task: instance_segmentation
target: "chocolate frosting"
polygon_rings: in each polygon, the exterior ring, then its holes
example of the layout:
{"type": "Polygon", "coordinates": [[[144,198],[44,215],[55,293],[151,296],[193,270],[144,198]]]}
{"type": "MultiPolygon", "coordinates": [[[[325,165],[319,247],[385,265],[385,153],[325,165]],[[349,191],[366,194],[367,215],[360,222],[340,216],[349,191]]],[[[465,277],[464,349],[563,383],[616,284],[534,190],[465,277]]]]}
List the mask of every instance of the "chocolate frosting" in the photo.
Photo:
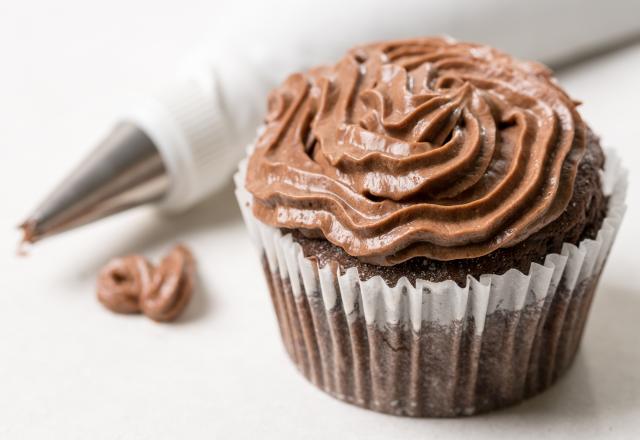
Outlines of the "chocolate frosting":
{"type": "Polygon", "coordinates": [[[111,260],[101,271],[98,277],[97,295],[101,303],[111,310],[117,313],[143,313],[150,318],[160,322],[173,320],[182,312],[188,303],[193,293],[195,281],[195,261],[192,255],[186,247],[178,245],[163,259],[158,267],[154,267],[145,257],[138,255],[131,255],[111,260]]]}
{"type": "Polygon", "coordinates": [[[269,96],[265,127],[248,162],[246,186],[254,197],[253,214],[263,222],[277,227],[297,229],[310,236],[322,236],[351,255],[373,264],[392,265],[420,255],[441,261],[476,257],[519,243],[561,215],[571,197],[578,165],[585,150],[586,127],[576,110],[576,104],[557,85],[549,70],[540,64],[519,61],[492,48],[437,37],[373,44],[352,49],[334,66],[317,68],[292,75],[269,96]]]}
{"type": "Polygon", "coordinates": [[[138,255],[130,255],[123,257],[114,259],[110,261],[103,267],[98,276],[97,289],[97,295],[100,302],[109,309],[117,313],[131,314],[140,312],[139,297],[146,284],[148,284],[153,268],[144,256],[138,255]]]}
{"type": "Polygon", "coordinates": [[[183,246],[176,246],[161,262],[154,272],[148,283],[141,292],[140,301],[141,310],[147,316],[157,321],[170,321],[174,319],[182,312],[192,296],[195,282],[195,262],[189,250],[183,246]]]}

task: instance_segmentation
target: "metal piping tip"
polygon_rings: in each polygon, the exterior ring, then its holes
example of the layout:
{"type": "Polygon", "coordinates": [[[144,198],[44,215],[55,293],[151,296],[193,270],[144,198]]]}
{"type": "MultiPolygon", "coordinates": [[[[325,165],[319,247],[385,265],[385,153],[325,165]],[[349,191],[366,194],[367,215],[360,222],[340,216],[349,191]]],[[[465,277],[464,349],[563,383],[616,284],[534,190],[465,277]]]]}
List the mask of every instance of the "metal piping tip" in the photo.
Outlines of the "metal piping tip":
{"type": "Polygon", "coordinates": [[[115,213],[143,204],[160,200],[166,195],[170,185],[170,180],[160,153],[152,141],[141,129],[129,122],[124,122],[117,125],[109,135],[41,204],[19,227],[23,233],[23,246],[29,243],[34,243],[46,237],[89,223],[115,213]]]}

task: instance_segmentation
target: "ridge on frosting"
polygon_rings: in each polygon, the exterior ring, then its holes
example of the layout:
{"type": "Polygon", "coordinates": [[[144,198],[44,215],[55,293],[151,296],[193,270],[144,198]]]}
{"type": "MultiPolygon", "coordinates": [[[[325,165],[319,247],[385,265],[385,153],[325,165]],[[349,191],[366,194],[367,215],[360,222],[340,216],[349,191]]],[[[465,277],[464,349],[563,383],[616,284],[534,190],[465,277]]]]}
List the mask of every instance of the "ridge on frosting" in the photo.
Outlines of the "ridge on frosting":
{"type": "Polygon", "coordinates": [[[390,266],[417,256],[443,260],[479,257],[502,247],[514,246],[559,217],[571,199],[575,176],[586,145],[586,127],[576,110],[576,104],[556,83],[549,70],[540,64],[519,61],[494,49],[443,38],[426,38],[366,45],[351,50],[334,66],[320,67],[292,75],[269,96],[266,123],[248,163],[246,188],[253,196],[253,213],[258,219],[272,226],[302,230],[305,234],[323,237],[363,261],[390,266]]]}

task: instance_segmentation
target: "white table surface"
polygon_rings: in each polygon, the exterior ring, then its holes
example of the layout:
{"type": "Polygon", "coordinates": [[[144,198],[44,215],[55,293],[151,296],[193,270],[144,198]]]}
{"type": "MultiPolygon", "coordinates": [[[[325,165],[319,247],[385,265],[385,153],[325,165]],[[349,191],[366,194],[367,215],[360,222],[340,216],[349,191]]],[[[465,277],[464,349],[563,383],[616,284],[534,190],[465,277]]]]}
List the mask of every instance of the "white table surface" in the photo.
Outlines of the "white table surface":
{"type": "Polygon", "coordinates": [[[519,406],[482,416],[456,420],[417,420],[380,415],[338,402],[306,383],[285,356],[258,263],[234,203],[231,188],[179,218],[162,218],[149,209],[137,210],[36,246],[28,258],[17,258],[13,252],[19,237],[15,229],[21,218],[104,133],[124,102],[145,87],[149,79],[171,69],[182,55],[211,24],[211,2],[189,2],[188,8],[114,2],[3,2],[0,6],[0,109],[0,201],[0,439],[309,438],[424,438],[437,439],[460,438],[639,438],[640,419],[640,288],[633,283],[640,256],[640,196],[638,176],[640,172],[640,43],[562,72],[559,78],[573,96],[585,102],[581,112],[607,144],[618,148],[631,172],[630,207],[599,289],[583,344],[572,370],[550,390],[519,406]],[[157,257],[177,240],[191,245],[200,263],[201,286],[183,318],[173,325],[159,325],[142,317],[116,316],[102,308],[95,299],[94,282],[97,269],[109,258],[134,251],[157,257]],[[141,19],[148,8],[152,16],[141,19]]]}

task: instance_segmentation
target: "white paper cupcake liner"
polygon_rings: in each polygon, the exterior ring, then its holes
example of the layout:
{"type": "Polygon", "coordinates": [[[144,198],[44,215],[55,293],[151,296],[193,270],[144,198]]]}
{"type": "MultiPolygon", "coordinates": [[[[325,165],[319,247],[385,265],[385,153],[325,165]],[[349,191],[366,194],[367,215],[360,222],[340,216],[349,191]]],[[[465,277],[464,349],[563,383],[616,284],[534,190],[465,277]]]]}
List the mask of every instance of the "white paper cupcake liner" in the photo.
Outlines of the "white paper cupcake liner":
{"type": "Polygon", "coordinates": [[[341,271],[334,265],[319,267],[313,259],[305,258],[301,247],[292,237],[255,219],[251,209],[252,196],[245,190],[246,159],[235,176],[237,197],[250,234],[264,260],[265,270],[285,345],[296,365],[311,381],[334,396],[372,409],[401,415],[422,416],[451,416],[474,413],[514,403],[549,386],[569,365],[577,348],[593,293],[624,214],[627,173],[614,151],[607,151],[605,168],[601,176],[603,191],[609,198],[607,215],[595,239],[585,239],[577,246],[565,242],[560,254],[547,254],[543,265],[532,263],[528,275],[513,268],[502,275],[486,274],[477,279],[468,275],[466,285],[462,288],[453,281],[432,282],[419,279],[412,283],[404,276],[394,285],[388,285],[379,275],[363,281],[354,267],[341,271]]]}

